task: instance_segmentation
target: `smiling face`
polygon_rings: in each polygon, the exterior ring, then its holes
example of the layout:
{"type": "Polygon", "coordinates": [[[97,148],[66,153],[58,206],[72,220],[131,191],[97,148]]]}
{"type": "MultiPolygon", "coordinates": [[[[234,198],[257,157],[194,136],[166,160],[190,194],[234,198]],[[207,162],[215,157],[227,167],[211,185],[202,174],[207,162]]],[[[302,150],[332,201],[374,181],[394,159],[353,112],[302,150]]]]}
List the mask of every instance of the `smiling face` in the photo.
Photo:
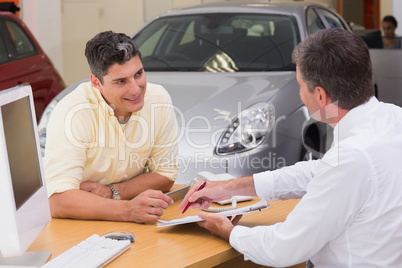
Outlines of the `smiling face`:
{"type": "Polygon", "coordinates": [[[143,66],[140,58],[137,56],[121,65],[117,63],[109,67],[107,74],[103,76],[103,84],[91,73],[91,82],[93,86],[99,90],[107,103],[114,108],[114,112],[120,123],[123,122],[134,112],[141,110],[144,104],[144,98],[146,90],[146,78],[143,66]]]}

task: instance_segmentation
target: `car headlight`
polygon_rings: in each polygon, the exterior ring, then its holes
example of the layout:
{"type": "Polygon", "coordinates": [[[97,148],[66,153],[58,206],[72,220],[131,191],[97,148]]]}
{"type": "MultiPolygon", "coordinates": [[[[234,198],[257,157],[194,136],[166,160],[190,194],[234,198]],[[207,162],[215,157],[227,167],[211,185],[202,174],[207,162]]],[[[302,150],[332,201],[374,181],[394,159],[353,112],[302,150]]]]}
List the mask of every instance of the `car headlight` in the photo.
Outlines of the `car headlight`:
{"type": "Polygon", "coordinates": [[[216,149],[216,154],[225,154],[236,153],[252,149],[258,146],[263,142],[274,125],[275,117],[275,109],[273,105],[269,103],[258,103],[242,111],[232,122],[229,126],[222,134],[218,142],[216,149]]]}
{"type": "Polygon", "coordinates": [[[48,105],[45,109],[40,119],[38,126],[39,137],[40,145],[43,148],[45,148],[46,140],[46,135],[47,125],[51,114],[54,108],[58,102],[58,100],[53,99],[48,105]]]}

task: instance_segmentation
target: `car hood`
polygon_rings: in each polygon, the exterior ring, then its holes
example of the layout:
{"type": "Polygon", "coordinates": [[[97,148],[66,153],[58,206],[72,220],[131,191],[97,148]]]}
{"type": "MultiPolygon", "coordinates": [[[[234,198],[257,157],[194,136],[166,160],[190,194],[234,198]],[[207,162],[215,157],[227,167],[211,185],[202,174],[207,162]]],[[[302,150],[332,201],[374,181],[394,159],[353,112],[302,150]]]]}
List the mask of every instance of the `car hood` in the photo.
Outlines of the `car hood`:
{"type": "Polygon", "coordinates": [[[227,126],[229,122],[243,110],[259,102],[266,102],[273,98],[279,91],[288,87],[291,82],[295,80],[295,72],[266,72],[252,73],[248,72],[240,73],[198,73],[176,72],[172,73],[162,72],[147,72],[147,81],[151,83],[160,84],[166,88],[170,95],[177,114],[179,126],[184,126],[190,123],[192,127],[204,127],[208,123],[215,126],[227,126]]]}

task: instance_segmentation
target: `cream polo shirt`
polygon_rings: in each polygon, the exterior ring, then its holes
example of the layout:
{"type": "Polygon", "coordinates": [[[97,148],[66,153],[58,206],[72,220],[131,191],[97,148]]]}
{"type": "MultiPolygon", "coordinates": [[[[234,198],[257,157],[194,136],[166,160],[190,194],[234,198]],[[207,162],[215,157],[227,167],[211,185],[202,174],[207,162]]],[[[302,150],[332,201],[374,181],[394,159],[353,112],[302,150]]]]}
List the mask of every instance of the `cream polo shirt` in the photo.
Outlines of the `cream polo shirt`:
{"type": "Polygon", "coordinates": [[[127,123],[120,124],[114,114],[113,108],[106,103],[98,89],[93,87],[89,81],[80,85],[57,104],[50,118],[47,129],[47,141],[45,151],[45,173],[48,195],[59,193],[72,189],[79,189],[80,183],[87,181],[96,182],[105,185],[125,181],[146,171],[158,173],[173,181],[175,180],[178,172],[177,153],[177,140],[178,126],[170,96],[163,86],[147,83],[143,109],[132,114],[127,123]]]}

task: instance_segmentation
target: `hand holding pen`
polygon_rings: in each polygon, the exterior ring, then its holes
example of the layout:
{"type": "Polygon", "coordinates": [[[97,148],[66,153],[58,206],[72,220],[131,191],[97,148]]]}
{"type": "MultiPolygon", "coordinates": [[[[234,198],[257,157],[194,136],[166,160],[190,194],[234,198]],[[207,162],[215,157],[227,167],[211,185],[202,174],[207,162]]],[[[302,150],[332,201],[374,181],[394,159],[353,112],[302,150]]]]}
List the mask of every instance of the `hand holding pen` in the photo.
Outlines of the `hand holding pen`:
{"type": "Polygon", "coordinates": [[[199,182],[196,183],[194,187],[191,188],[184,198],[178,209],[186,211],[185,207],[190,207],[191,206],[194,208],[206,209],[210,207],[212,201],[216,201],[225,200],[231,197],[230,193],[226,191],[224,186],[228,183],[225,181],[208,181],[207,184],[199,182]]]}
{"type": "MultiPolygon", "coordinates": [[[[185,208],[183,209],[182,214],[184,214],[190,206],[191,206],[192,202],[188,202],[185,208]]],[[[198,191],[204,188],[206,184],[206,181],[202,183],[196,190],[197,191],[198,191]]]]}
{"type": "Polygon", "coordinates": [[[179,206],[179,210],[185,209],[184,210],[183,214],[186,210],[186,206],[195,208],[206,209],[210,207],[212,201],[216,201],[225,200],[230,198],[235,194],[228,190],[226,186],[230,184],[233,180],[229,181],[208,181],[208,184],[197,182],[194,187],[190,189],[179,206]]]}

